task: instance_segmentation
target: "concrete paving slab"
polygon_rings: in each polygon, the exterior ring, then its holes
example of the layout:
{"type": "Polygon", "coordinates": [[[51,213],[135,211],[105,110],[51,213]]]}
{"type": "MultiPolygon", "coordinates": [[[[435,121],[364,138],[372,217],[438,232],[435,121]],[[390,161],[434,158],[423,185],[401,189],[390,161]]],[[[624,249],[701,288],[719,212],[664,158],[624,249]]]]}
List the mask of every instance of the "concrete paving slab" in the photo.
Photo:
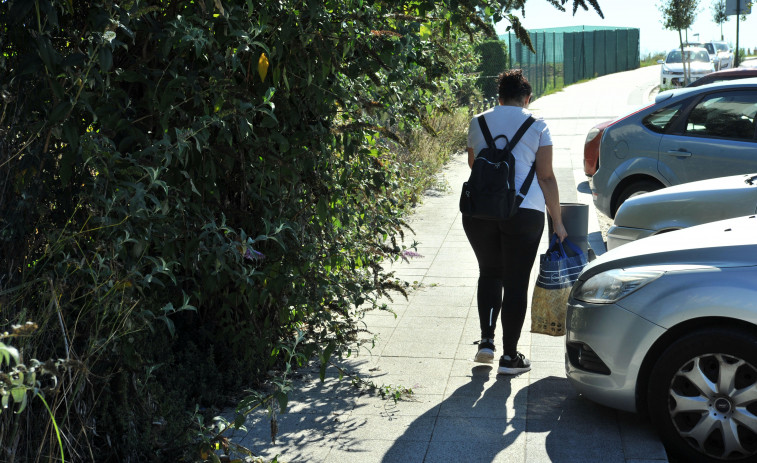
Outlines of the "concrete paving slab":
{"type": "Polygon", "coordinates": [[[478,275],[474,276],[457,276],[451,277],[429,276],[424,277],[421,283],[425,286],[448,286],[460,288],[476,288],[478,280],[478,275]]]}
{"type": "Polygon", "coordinates": [[[436,305],[421,307],[416,307],[416,309],[408,313],[408,317],[441,318],[455,318],[463,320],[468,317],[467,316],[468,307],[464,307],[447,305],[436,305]]]}
{"type": "Polygon", "coordinates": [[[377,365],[375,370],[376,374],[385,373],[389,373],[397,375],[416,375],[419,377],[445,377],[449,375],[454,362],[452,359],[415,357],[411,358],[405,357],[390,357],[384,356],[377,365]]]}
{"type": "Polygon", "coordinates": [[[527,460],[523,450],[525,435],[519,434],[515,436],[511,436],[498,442],[445,442],[435,443],[429,449],[424,461],[439,463],[454,463],[478,461],[496,463],[530,463],[531,459],[527,460]]]}
{"type": "Polygon", "coordinates": [[[526,427],[526,421],[509,418],[473,417],[439,417],[436,421],[432,439],[432,446],[436,443],[466,443],[477,442],[497,444],[502,448],[510,446],[526,427]]]}
{"type": "Polygon", "coordinates": [[[383,416],[379,414],[371,416],[359,415],[351,415],[342,418],[338,424],[343,436],[347,433],[350,438],[359,441],[379,438],[383,440],[397,441],[396,440],[429,442],[435,429],[436,416],[407,416],[403,415],[383,416]]]}
{"type": "Polygon", "coordinates": [[[434,416],[438,416],[443,398],[443,394],[414,394],[408,397],[405,397],[398,401],[388,400],[374,394],[365,394],[358,398],[353,409],[351,411],[351,415],[356,416],[364,415],[371,416],[378,414],[386,417],[399,416],[411,416],[418,417],[423,415],[434,416]]]}
{"type": "Polygon", "coordinates": [[[333,447],[323,463],[367,463],[388,462],[423,463],[428,446],[428,442],[405,440],[386,440],[368,439],[364,440],[352,439],[340,439],[333,447]]]}

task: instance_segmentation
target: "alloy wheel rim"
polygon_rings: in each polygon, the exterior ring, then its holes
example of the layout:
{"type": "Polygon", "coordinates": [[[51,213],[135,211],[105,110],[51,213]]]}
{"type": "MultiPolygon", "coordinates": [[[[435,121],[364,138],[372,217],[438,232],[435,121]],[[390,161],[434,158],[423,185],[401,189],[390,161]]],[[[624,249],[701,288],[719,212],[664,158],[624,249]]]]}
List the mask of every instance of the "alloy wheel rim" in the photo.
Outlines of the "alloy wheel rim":
{"type": "Polygon", "coordinates": [[[742,459],[749,456],[757,455],[757,369],[751,364],[740,358],[723,354],[704,354],[689,360],[674,375],[670,385],[668,402],[670,417],[680,437],[697,451],[715,459],[726,460],[742,459]]]}

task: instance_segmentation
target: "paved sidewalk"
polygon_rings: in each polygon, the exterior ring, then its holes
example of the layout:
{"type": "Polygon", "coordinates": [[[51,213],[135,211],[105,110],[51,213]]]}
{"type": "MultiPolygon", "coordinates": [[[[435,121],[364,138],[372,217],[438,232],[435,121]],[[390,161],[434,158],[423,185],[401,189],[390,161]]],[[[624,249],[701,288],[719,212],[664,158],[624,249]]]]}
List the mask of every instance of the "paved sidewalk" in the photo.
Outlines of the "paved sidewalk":
{"type": "MultiPolygon", "coordinates": [[[[319,382],[317,367],[302,370],[288,413],[279,416],[277,443],[271,445],[269,419],[263,412],[247,418],[248,434],[239,434],[233,439],[265,458],[288,462],[506,462],[510,463],[559,462],[647,463],[668,461],[664,449],[648,423],[638,417],[597,405],[579,396],[566,381],[564,365],[564,338],[530,334],[530,317],[526,321],[519,348],[532,362],[532,371],[518,376],[497,376],[495,367],[472,362],[479,333],[475,294],[478,270],[475,259],[463,231],[457,205],[460,186],[469,174],[466,157],[462,153],[454,156],[442,174],[449,188],[430,193],[410,220],[422,256],[393,267],[399,277],[421,284],[406,300],[399,295],[390,305],[395,314],[373,311],[364,318],[369,329],[378,336],[374,349],[344,362],[377,384],[412,387],[413,395],[397,403],[382,399],[351,386],[349,380],[338,380],[337,372],[330,368],[325,382],[319,382]]],[[[648,101],[660,68],[654,67],[597,79],[534,102],[531,110],[547,119],[555,141],[555,165],[562,201],[591,204],[582,169],[583,142],[589,127],[648,101]],[[619,88],[635,88],[630,93],[618,92],[619,88]]],[[[594,207],[590,207],[590,243],[598,255],[604,251],[594,207]]],[[[540,252],[547,247],[546,231],[540,252]]]]}

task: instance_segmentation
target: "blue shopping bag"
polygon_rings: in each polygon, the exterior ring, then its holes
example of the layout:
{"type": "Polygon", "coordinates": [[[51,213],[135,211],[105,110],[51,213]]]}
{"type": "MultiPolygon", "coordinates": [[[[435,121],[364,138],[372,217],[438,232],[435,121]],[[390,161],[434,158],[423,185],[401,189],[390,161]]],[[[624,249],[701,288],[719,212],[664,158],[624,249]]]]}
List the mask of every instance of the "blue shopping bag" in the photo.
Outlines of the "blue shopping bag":
{"type": "Polygon", "coordinates": [[[572,286],[587,263],[587,259],[582,250],[566,238],[563,242],[560,242],[556,234],[551,239],[548,251],[540,256],[540,262],[539,273],[536,285],[546,289],[555,289],[568,288],[572,286]],[[566,245],[571,252],[570,256],[565,249],[566,245]]]}
{"type": "Polygon", "coordinates": [[[572,287],[578,276],[587,263],[586,255],[575,245],[566,238],[562,243],[555,234],[551,239],[548,251],[540,256],[539,274],[533,292],[531,308],[532,333],[546,334],[554,336],[560,336],[565,334],[565,321],[567,310],[567,301],[572,287]],[[566,246],[571,253],[566,252],[566,246]]]}

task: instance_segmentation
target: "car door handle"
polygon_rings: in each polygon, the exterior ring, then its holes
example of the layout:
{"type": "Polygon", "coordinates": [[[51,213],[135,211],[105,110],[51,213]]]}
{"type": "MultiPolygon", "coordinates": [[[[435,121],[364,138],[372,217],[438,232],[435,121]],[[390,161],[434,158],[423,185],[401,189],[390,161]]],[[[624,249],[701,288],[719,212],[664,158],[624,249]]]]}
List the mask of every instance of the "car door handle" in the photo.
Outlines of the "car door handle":
{"type": "Polygon", "coordinates": [[[679,157],[691,157],[692,153],[684,151],[673,150],[669,150],[666,154],[679,157]]]}

